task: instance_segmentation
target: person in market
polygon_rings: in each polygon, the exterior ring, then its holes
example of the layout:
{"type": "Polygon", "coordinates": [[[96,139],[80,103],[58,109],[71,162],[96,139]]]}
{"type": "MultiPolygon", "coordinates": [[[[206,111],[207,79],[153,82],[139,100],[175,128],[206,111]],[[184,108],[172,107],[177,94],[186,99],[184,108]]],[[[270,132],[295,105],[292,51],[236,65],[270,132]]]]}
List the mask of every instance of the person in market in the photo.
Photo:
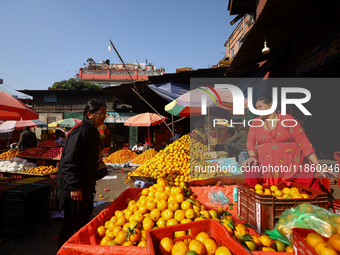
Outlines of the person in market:
{"type": "Polygon", "coordinates": [[[66,140],[65,136],[65,132],[64,132],[61,130],[56,130],[55,132],[56,140],[53,142],[57,142],[63,145],[64,145],[66,140]]]}
{"type": "Polygon", "coordinates": [[[132,149],[132,151],[137,152],[135,153],[140,154],[144,152],[144,148],[141,142],[137,143],[132,149]]]}
{"type": "Polygon", "coordinates": [[[95,181],[102,178],[108,173],[104,163],[102,163],[99,132],[97,128],[103,124],[106,117],[106,105],[101,101],[93,99],[87,103],[84,110],[82,122],[71,129],[68,133],[60,161],[57,178],[59,205],[60,209],[64,208],[64,217],[63,222],[58,239],[58,246],[59,248],[77,231],[82,227],[89,222],[93,209],[93,203],[95,188],[95,181]]]}
{"type": "MultiPolygon", "coordinates": [[[[233,124],[235,131],[232,137],[226,140],[224,148],[228,155],[229,157],[233,152],[237,157],[241,151],[246,150],[247,144],[248,128],[244,127],[240,124],[233,124]]],[[[237,122],[236,120],[233,122],[237,122]]]]}
{"type": "MultiPolygon", "coordinates": [[[[180,133],[176,130],[175,129],[174,136],[174,141],[175,141],[181,138],[181,134],[178,134],[180,133]]],[[[171,136],[171,138],[166,141],[166,144],[172,143],[173,141],[173,136],[171,136]]]]}
{"type": "Polygon", "coordinates": [[[22,151],[26,149],[27,148],[32,148],[37,146],[37,138],[35,134],[31,131],[29,126],[25,126],[24,129],[24,130],[20,135],[20,137],[18,145],[19,150],[22,151]]]}
{"type": "MultiPolygon", "coordinates": [[[[276,185],[283,180],[289,187],[294,182],[314,189],[321,190],[318,182],[315,178],[315,173],[320,172],[321,176],[326,176],[321,171],[321,166],[313,148],[302,128],[299,122],[295,120],[293,116],[289,115],[283,115],[276,111],[271,114],[260,116],[253,121],[249,130],[247,141],[247,147],[249,158],[243,162],[242,167],[248,167],[249,171],[245,170],[245,181],[250,185],[262,184],[267,185],[276,185]],[[310,171],[311,166],[318,171],[310,171]],[[274,171],[274,166],[277,169],[274,171]]],[[[267,110],[271,108],[272,104],[272,100],[270,96],[263,96],[256,101],[256,110],[267,110]]]]}

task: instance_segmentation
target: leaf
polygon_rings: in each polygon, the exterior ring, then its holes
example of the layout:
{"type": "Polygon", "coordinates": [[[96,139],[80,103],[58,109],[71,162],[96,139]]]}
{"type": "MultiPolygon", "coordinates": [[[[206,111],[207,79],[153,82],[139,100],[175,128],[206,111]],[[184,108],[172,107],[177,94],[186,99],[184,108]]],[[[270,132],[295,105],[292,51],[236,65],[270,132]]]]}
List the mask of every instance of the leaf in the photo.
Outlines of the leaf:
{"type": "Polygon", "coordinates": [[[245,228],[246,227],[248,227],[252,228],[252,226],[250,224],[246,223],[244,223],[245,228]]]}
{"type": "Polygon", "coordinates": [[[276,229],[276,225],[273,230],[265,230],[266,234],[272,239],[281,241],[286,244],[288,245],[292,245],[291,241],[284,235],[276,229]]]}
{"type": "Polygon", "coordinates": [[[241,240],[244,241],[252,241],[251,236],[248,234],[247,234],[243,236],[241,240]]]}

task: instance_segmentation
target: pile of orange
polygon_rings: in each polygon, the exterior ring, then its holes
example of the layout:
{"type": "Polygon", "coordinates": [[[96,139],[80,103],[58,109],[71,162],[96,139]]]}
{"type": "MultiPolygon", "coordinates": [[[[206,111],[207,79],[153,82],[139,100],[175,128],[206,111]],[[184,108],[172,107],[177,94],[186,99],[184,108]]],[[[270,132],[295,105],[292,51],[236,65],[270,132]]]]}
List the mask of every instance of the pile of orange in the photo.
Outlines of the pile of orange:
{"type": "Polygon", "coordinates": [[[22,172],[25,172],[33,174],[47,174],[54,173],[58,171],[58,168],[53,166],[40,166],[32,168],[26,170],[22,170],[22,172]]]}
{"type": "Polygon", "coordinates": [[[131,163],[138,164],[138,165],[142,164],[151,159],[157,154],[157,151],[156,151],[152,149],[149,149],[143,152],[143,153],[139,155],[131,161],[131,163]]]}
{"type": "Polygon", "coordinates": [[[305,239],[308,244],[315,250],[317,254],[322,255],[337,255],[340,250],[340,236],[339,234],[335,234],[331,235],[329,239],[326,241],[322,236],[317,233],[309,233],[305,239]]]}
{"type": "Polygon", "coordinates": [[[129,173],[127,179],[130,179],[130,176],[142,176],[156,178],[162,178],[166,179],[170,181],[183,181],[185,182],[190,180],[190,135],[185,135],[166,147],[165,149],[157,153],[154,157],[138,167],[134,172],[129,173]]]}
{"type": "Polygon", "coordinates": [[[206,232],[200,232],[195,238],[188,243],[184,241],[178,241],[174,242],[172,238],[166,237],[161,240],[159,244],[159,252],[163,255],[168,255],[172,254],[181,255],[203,255],[207,254],[212,255],[230,255],[232,254],[229,249],[225,246],[218,246],[214,239],[209,236],[206,232]]]}
{"type": "Polygon", "coordinates": [[[11,149],[7,151],[0,154],[0,159],[7,159],[16,158],[14,157],[18,156],[19,152],[19,150],[15,150],[11,149]]]}
{"type": "Polygon", "coordinates": [[[128,149],[123,149],[115,152],[110,155],[103,160],[104,163],[116,163],[120,164],[125,163],[130,161],[138,156],[138,154],[128,149]]]}
{"type": "Polygon", "coordinates": [[[255,189],[249,189],[261,195],[266,195],[273,196],[279,199],[307,199],[311,197],[309,195],[304,193],[300,193],[299,189],[295,187],[289,188],[290,187],[285,187],[281,190],[280,191],[276,185],[273,185],[268,188],[265,188],[261,185],[260,184],[256,184],[254,188],[255,189]]]}
{"type": "MultiPolygon", "coordinates": [[[[214,219],[220,222],[219,216],[223,213],[222,207],[215,210],[206,210],[205,206],[195,199],[195,195],[190,188],[186,187],[184,182],[177,182],[170,184],[162,178],[158,178],[156,184],[148,188],[143,189],[138,200],[126,199],[127,208],[123,210],[119,210],[115,211],[111,218],[106,221],[103,226],[98,227],[96,231],[97,238],[101,239],[101,245],[146,246],[146,231],[157,228],[207,219],[214,219]]],[[[186,235],[185,231],[175,232],[174,238],[186,235]]]]}

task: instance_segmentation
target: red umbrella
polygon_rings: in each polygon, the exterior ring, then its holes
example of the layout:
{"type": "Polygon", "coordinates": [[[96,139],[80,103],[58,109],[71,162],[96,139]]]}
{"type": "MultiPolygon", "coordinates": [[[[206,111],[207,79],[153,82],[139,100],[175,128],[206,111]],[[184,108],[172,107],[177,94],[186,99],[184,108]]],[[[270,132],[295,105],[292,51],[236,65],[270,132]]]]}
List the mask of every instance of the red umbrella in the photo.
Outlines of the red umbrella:
{"type": "Polygon", "coordinates": [[[163,120],[167,122],[168,118],[164,116],[152,113],[147,112],[145,113],[139,114],[129,118],[129,119],[125,121],[124,125],[129,126],[151,126],[163,123],[163,120]]]}
{"type": "Polygon", "coordinates": [[[11,132],[14,130],[20,130],[24,129],[24,127],[28,126],[31,128],[37,127],[37,124],[31,120],[26,120],[24,121],[7,121],[3,123],[0,127],[0,133],[11,132]]]}
{"type": "Polygon", "coordinates": [[[3,101],[1,97],[3,92],[0,91],[0,120],[27,120],[38,119],[39,115],[35,112],[32,109],[22,102],[14,98],[12,99],[17,101],[16,106],[20,105],[22,107],[16,108],[19,110],[14,110],[14,108],[8,107],[3,105],[4,99],[3,101]],[[8,110],[11,109],[13,110],[8,110]]]}
{"type": "Polygon", "coordinates": [[[8,94],[4,92],[0,91],[0,110],[6,111],[10,111],[20,113],[25,113],[27,109],[21,104],[21,101],[8,94]]]}

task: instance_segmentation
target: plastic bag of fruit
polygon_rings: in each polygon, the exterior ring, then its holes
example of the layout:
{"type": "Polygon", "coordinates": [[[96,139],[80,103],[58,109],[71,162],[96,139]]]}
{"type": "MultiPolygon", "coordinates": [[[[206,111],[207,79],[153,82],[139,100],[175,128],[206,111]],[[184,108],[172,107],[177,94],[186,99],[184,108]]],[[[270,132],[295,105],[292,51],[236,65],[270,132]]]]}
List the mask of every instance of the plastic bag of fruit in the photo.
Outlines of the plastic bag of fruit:
{"type": "Polygon", "coordinates": [[[333,234],[340,234],[340,216],[329,211],[323,208],[308,203],[304,203],[292,208],[288,209],[283,213],[281,215],[278,222],[275,226],[274,231],[265,231],[271,236],[279,234],[282,236],[286,237],[292,242],[292,228],[301,228],[312,229],[317,232],[321,235],[325,237],[329,237],[333,234]]]}

